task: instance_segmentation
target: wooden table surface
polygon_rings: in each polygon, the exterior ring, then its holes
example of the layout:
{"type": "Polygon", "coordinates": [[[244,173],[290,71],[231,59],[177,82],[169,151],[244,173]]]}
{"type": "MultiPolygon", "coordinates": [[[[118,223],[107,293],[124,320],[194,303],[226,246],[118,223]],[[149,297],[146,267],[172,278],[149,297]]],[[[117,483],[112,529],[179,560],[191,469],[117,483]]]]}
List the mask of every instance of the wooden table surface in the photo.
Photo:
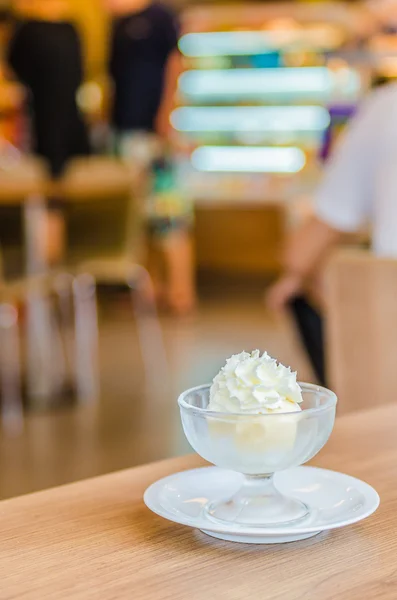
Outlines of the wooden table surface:
{"type": "Polygon", "coordinates": [[[380,492],[381,505],[377,513],[364,522],[301,542],[276,546],[249,546],[218,541],[194,530],[168,522],[150,513],[141,500],[146,487],[157,479],[182,469],[198,466],[203,461],[193,456],[161,462],[0,503],[0,599],[50,600],[122,600],[126,599],[143,600],[258,600],[396,600],[397,593],[397,404],[339,417],[329,445],[314,460],[315,465],[342,471],[367,480],[380,492]]]}

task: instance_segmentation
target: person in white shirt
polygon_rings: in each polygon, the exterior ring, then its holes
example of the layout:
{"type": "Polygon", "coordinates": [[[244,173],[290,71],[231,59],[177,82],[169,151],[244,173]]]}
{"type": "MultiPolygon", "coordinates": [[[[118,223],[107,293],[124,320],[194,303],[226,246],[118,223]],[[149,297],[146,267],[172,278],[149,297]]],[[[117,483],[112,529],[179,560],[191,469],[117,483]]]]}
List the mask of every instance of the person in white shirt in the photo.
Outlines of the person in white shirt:
{"type": "MultiPolygon", "coordinates": [[[[366,225],[370,225],[373,251],[378,256],[397,257],[397,84],[389,84],[371,93],[361,106],[356,117],[352,119],[339,143],[326,171],[324,179],[316,195],[314,216],[288,239],[284,257],[284,273],[268,292],[267,301],[270,308],[279,311],[294,303],[304,297],[308,286],[314,279],[331,249],[341,240],[344,234],[358,231],[366,225]]],[[[318,364],[314,366],[320,381],[325,384],[323,357],[315,354],[321,354],[322,334],[320,328],[317,333],[312,331],[310,335],[315,338],[315,348],[307,348],[312,359],[317,358],[318,364]]],[[[301,330],[307,346],[306,332],[301,330]]],[[[322,325],[319,320],[316,328],[322,325]]]]}

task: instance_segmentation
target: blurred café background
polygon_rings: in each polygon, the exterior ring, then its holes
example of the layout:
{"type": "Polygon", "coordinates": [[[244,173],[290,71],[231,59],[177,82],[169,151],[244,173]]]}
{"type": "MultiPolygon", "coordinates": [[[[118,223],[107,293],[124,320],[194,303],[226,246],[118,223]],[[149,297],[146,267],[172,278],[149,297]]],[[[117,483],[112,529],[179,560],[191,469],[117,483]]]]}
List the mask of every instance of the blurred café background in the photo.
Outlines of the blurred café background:
{"type": "MultiPolygon", "coordinates": [[[[317,381],[290,313],[274,314],[265,303],[266,290],[280,273],[284,241],[313,211],[313,199],[327,161],[364,95],[371,89],[397,77],[397,11],[392,2],[275,2],[170,1],[166,10],[143,0],[40,0],[0,1],[0,220],[1,268],[0,326],[1,459],[0,498],[5,498],[190,451],[180,428],[176,398],[182,390],[210,381],[230,354],[261,348],[296,370],[301,381],[317,381]],[[152,105],[163,111],[153,127],[122,125],[123,117],[115,115],[116,96],[128,87],[128,60],[137,65],[131,86],[136,116],[152,105]],[[76,35],[77,55],[57,53],[55,40],[35,27],[42,22],[68,26],[76,35]],[[82,69],[74,97],[76,115],[61,117],[69,82],[82,69]],[[79,122],[87,134],[87,150],[66,148],[68,135],[79,122]],[[60,167],[45,144],[51,139],[61,157],[60,167]],[[163,84],[160,109],[158,94],[163,84]]],[[[338,263],[330,275],[330,326],[324,338],[329,385],[340,395],[340,414],[371,403],[380,385],[384,401],[390,393],[381,375],[394,351],[393,265],[366,261],[371,234],[364,229],[342,242],[362,257],[353,264],[338,263]],[[372,385],[362,385],[364,372],[372,385]]],[[[131,117],[131,105],[117,108],[131,117]]]]}

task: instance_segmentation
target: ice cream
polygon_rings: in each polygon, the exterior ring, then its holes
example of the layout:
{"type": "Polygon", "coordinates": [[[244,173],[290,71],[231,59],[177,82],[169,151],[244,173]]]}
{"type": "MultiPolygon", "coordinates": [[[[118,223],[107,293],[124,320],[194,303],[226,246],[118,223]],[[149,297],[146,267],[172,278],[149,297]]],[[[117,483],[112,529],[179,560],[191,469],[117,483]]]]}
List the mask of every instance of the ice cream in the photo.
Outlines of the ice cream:
{"type": "Polygon", "coordinates": [[[297,381],[295,372],[276,361],[266,353],[262,354],[257,350],[250,353],[245,352],[232,356],[214,379],[210,392],[210,399],[207,409],[215,413],[230,413],[233,417],[217,418],[210,422],[210,430],[214,435],[223,437],[227,443],[233,439],[235,448],[245,452],[260,454],[264,452],[275,454],[274,458],[278,460],[280,452],[284,453],[293,447],[296,439],[296,420],[290,417],[289,413],[300,412],[303,399],[301,389],[297,381]],[[264,417],[260,415],[278,415],[275,419],[264,417]],[[240,419],[234,415],[241,415],[240,419]]]}
{"type": "Polygon", "coordinates": [[[243,352],[228,359],[225,365],[214,379],[210,392],[210,401],[208,407],[209,411],[239,414],[259,414],[286,413],[300,411],[300,404],[302,400],[302,393],[296,379],[296,373],[292,371],[269,356],[266,352],[261,356],[258,349],[250,353],[243,352]]]}

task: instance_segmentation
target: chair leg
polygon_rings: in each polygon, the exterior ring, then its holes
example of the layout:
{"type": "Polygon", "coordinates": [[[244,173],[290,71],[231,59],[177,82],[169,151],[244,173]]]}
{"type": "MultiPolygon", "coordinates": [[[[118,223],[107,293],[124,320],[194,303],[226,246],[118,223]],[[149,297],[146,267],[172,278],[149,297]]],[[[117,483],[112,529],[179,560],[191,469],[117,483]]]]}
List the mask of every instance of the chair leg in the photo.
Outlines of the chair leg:
{"type": "Polygon", "coordinates": [[[63,353],[65,358],[65,382],[68,383],[72,382],[74,378],[74,349],[73,340],[71,336],[71,330],[73,323],[73,311],[72,294],[74,278],[71,274],[65,272],[57,275],[54,281],[54,286],[58,299],[58,303],[61,333],[60,338],[63,349],[63,353]]]}
{"type": "Polygon", "coordinates": [[[156,303],[154,297],[154,293],[145,294],[145,290],[153,290],[153,286],[151,278],[147,270],[143,267],[135,265],[131,270],[127,281],[130,289],[134,312],[136,320],[139,339],[147,384],[156,386],[158,384],[163,387],[168,385],[169,381],[169,371],[161,325],[158,315],[156,303]]]}
{"type": "Polygon", "coordinates": [[[97,400],[99,396],[98,342],[98,322],[96,292],[96,286],[94,278],[88,274],[82,274],[77,276],[73,284],[75,315],[75,366],[77,393],[79,400],[84,402],[97,400]]]}
{"type": "Polygon", "coordinates": [[[16,434],[20,433],[23,428],[23,408],[21,392],[21,375],[19,337],[18,313],[15,307],[9,304],[0,304],[0,369],[2,400],[1,407],[3,428],[7,433],[16,434]]]}
{"type": "MultiPolygon", "coordinates": [[[[29,394],[33,399],[34,406],[44,408],[50,404],[54,393],[53,380],[53,347],[52,325],[49,302],[43,295],[40,290],[34,287],[29,290],[27,301],[27,356],[28,388],[29,394]]],[[[46,205],[45,198],[40,195],[33,195],[28,198],[24,205],[24,221],[27,263],[26,269],[29,276],[47,272],[46,258],[43,251],[43,239],[45,235],[44,229],[46,221],[46,205]]]]}
{"type": "Polygon", "coordinates": [[[58,369],[57,361],[54,355],[54,332],[50,301],[41,290],[32,286],[28,293],[27,300],[27,370],[28,392],[34,408],[44,409],[49,407],[53,399],[55,388],[54,366],[58,369]]]}
{"type": "Polygon", "coordinates": [[[24,223],[26,246],[26,255],[27,259],[26,270],[29,275],[35,275],[46,272],[48,267],[45,255],[43,249],[43,240],[45,237],[45,228],[47,211],[45,198],[40,195],[33,195],[28,198],[24,204],[24,223]]]}

